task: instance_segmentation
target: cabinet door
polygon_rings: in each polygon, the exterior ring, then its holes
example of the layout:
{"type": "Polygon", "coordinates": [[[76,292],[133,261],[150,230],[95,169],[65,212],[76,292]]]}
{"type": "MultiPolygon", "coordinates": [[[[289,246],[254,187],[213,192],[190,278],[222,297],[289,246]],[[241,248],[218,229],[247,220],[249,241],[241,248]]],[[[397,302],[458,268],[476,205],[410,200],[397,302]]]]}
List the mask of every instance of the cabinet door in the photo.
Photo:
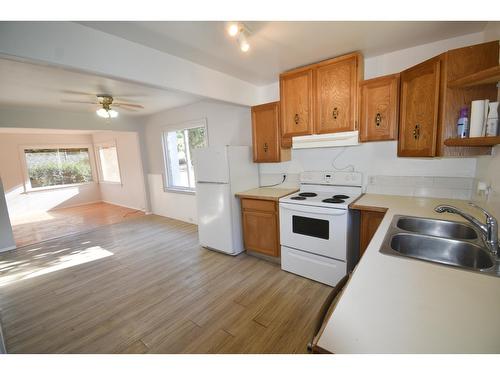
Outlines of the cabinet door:
{"type": "Polygon", "coordinates": [[[354,56],[320,66],[315,70],[315,105],[316,109],[315,126],[315,133],[320,134],[355,130],[356,124],[356,111],[358,79],[357,76],[357,57],[354,56]]]}
{"type": "Polygon", "coordinates": [[[281,148],[279,136],[279,103],[275,102],[258,106],[252,107],[252,121],[253,143],[253,158],[254,162],[280,162],[280,148],[281,148]]]}
{"type": "Polygon", "coordinates": [[[286,139],[294,136],[312,134],[312,126],[313,120],[312,107],[312,69],[301,71],[294,73],[285,73],[280,76],[280,86],[281,118],[283,130],[282,136],[286,139]]]}
{"type": "Polygon", "coordinates": [[[401,75],[400,127],[399,131],[398,156],[433,157],[436,153],[436,140],[437,136],[440,88],[440,69],[441,61],[439,56],[420,64],[405,71],[401,75]]]}
{"type": "Polygon", "coordinates": [[[399,99],[399,75],[390,75],[392,76],[383,77],[365,81],[360,84],[360,138],[361,142],[374,141],[392,140],[396,139],[397,130],[399,99]]]}
{"type": "Polygon", "coordinates": [[[245,249],[261,253],[266,255],[275,256],[279,256],[279,247],[277,214],[273,212],[253,211],[243,210],[243,221],[244,241],[245,249]]]}

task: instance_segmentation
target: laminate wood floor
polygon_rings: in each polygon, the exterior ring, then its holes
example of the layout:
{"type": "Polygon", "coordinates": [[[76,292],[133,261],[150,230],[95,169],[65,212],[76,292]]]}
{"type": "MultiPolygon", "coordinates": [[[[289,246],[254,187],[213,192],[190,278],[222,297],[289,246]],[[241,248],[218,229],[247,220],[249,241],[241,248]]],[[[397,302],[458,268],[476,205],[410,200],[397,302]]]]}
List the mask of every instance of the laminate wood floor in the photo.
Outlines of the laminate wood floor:
{"type": "Polygon", "coordinates": [[[8,353],[304,353],[315,326],[318,312],[331,287],[282,271],[278,265],[244,254],[234,257],[207,250],[198,246],[197,229],[194,225],[154,215],[149,215],[106,226],[92,231],[43,242],[0,255],[0,308],[8,353]]]}
{"type": "Polygon", "coordinates": [[[145,215],[142,211],[132,209],[107,203],[102,202],[73,207],[57,209],[44,212],[35,212],[11,217],[14,237],[17,246],[20,247],[63,236],[80,232],[88,231],[101,226],[120,222],[132,217],[136,217],[145,215]]]}

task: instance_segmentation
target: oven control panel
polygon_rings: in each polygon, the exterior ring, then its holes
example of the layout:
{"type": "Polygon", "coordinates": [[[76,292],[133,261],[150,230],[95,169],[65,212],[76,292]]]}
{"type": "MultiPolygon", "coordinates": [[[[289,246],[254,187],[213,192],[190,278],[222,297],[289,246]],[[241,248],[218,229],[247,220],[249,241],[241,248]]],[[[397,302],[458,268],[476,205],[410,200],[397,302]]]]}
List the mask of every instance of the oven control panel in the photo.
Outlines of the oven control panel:
{"type": "Polygon", "coordinates": [[[362,186],[362,173],[358,172],[327,171],[309,171],[305,172],[302,172],[300,176],[300,182],[303,183],[313,184],[332,185],[358,186],[362,186]]]}

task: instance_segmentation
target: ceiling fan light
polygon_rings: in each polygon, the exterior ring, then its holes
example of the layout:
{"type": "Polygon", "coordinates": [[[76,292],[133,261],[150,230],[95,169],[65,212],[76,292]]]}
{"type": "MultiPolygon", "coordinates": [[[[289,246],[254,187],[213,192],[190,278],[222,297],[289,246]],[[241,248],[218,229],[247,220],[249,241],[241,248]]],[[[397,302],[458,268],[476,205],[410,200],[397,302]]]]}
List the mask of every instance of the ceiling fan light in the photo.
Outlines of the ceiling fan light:
{"type": "Polygon", "coordinates": [[[227,31],[228,31],[229,36],[234,37],[236,37],[239,32],[239,27],[237,23],[231,23],[229,26],[227,31]]]}
{"type": "Polygon", "coordinates": [[[119,114],[116,110],[110,109],[108,112],[110,118],[114,118],[118,117],[118,113],[119,114]]]}
{"type": "Polygon", "coordinates": [[[96,114],[100,117],[105,118],[109,118],[110,116],[108,112],[105,108],[101,108],[97,110],[96,109],[96,114]]]}

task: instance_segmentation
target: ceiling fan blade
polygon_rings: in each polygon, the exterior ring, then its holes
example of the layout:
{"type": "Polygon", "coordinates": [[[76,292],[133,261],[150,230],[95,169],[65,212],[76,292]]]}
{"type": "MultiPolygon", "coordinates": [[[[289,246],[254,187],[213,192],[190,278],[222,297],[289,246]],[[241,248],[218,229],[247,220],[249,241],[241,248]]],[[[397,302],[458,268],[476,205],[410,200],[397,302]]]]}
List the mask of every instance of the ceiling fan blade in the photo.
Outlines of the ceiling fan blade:
{"type": "Polygon", "coordinates": [[[77,95],[94,96],[92,97],[97,96],[93,93],[86,92],[71,90],[61,90],[61,93],[73,95],[77,95]]]}
{"type": "Polygon", "coordinates": [[[144,109],[144,106],[138,104],[126,103],[116,102],[118,103],[113,103],[114,106],[121,107],[130,107],[135,108],[144,109]]]}
{"type": "Polygon", "coordinates": [[[132,112],[138,112],[137,109],[130,108],[124,107],[120,107],[120,109],[121,109],[132,112]]]}
{"type": "Polygon", "coordinates": [[[69,103],[86,104],[91,104],[96,105],[100,104],[98,102],[86,101],[67,100],[62,99],[61,102],[65,103],[69,103]]]}

